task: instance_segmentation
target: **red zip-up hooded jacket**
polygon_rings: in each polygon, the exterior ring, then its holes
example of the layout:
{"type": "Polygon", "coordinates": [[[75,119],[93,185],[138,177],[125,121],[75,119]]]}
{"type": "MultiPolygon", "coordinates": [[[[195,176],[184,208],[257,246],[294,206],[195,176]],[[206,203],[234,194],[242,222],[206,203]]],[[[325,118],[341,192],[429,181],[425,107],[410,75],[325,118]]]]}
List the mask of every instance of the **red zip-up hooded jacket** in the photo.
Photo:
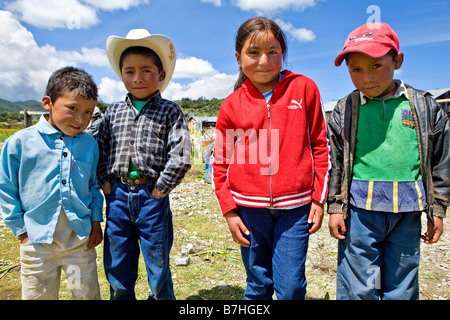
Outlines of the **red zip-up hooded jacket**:
{"type": "Polygon", "coordinates": [[[322,204],[327,200],[329,173],[331,166],[329,147],[326,132],[326,118],[318,88],[312,80],[304,76],[284,70],[284,75],[274,88],[271,100],[268,104],[262,95],[247,78],[240,88],[227,97],[222,103],[216,125],[216,137],[214,153],[213,170],[215,190],[223,215],[241,206],[267,208],[275,208],[290,207],[315,200],[322,204]]]}

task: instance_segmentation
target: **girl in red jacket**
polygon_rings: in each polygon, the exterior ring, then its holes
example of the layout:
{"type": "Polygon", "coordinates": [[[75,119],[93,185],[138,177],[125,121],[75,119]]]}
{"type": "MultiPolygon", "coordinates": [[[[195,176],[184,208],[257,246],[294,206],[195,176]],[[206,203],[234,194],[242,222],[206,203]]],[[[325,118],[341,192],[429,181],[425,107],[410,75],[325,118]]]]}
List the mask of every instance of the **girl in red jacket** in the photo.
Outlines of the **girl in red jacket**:
{"type": "Polygon", "coordinates": [[[312,80],[286,70],[281,72],[287,49],[284,34],[276,23],[266,18],[255,17],[242,24],[236,37],[236,57],[241,72],[233,93],[224,100],[220,110],[216,126],[216,137],[213,166],[215,191],[234,240],[241,245],[241,251],[247,274],[247,286],[244,299],[271,299],[275,290],[278,299],[304,299],[306,292],[305,263],[309,236],[321,228],[323,216],[323,205],[326,200],[330,166],[329,148],[326,133],[326,120],[318,88],[312,80]]]}

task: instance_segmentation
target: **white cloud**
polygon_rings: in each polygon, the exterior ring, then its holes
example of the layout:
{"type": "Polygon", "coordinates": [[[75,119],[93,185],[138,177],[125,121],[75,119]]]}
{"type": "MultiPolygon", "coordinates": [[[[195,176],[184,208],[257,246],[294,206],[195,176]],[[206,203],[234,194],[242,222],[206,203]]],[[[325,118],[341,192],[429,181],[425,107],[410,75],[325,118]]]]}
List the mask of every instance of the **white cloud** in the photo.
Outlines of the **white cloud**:
{"type": "Polygon", "coordinates": [[[20,16],[20,20],[37,27],[51,30],[57,28],[80,29],[87,29],[99,23],[100,21],[97,14],[99,10],[113,11],[121,9],[126,10],[131,7],[149,3],[149,0],[56,0],[16,0],[6,5],[6,9],[20,16]]]}
{"type": "Polygon", "coordinates": [[[399,77],[400,76],[402,75],[404,70],[403,69],[399,69],[394,71],[394,75],[399,77]]]}
{"type": "MultiPolygon", "coordinates": [[[[216,98],[224,98],[232,92],[235,83],[237,79],[237,75],[230,75],[219,73],[215,70],[210,62],[193,57],[177,58],[176,67],[171,81],[163,93],[163,97],[170,100],[179,100],[186,98],[196,99],[202,97],[209,99],[216,98]],[[173,79],[190,79],[193,81],[186,84],[180,84],[173,79]]],[[[99,85],[99,95],[102,100],[109,103],[123,100],[127,92],[121,81],[103,77],[99,85]]]]}
{"type": "Polygon", "coordinates": [[[56,1],[52,0],[42,0],[38,1],[32,0],[17,0],[6,5],[6,9],[19,15],[22,21],[37,27],[46,29],[65,28],[88,28],[98,23],[99,21],[97,14],[96,9],[88,5],[83,4],[76,0],[60,0],[56,1]]]}
{"type": "Polygon", "coordinates": [[[252,10],[261,13],[266,13],[271,12],[282,9],[287,9],[291,8],[295,10],[299,10],[301,11],[309,7],[313,7],[319,0],[265,0],[233,0],[233,4],[240,8],[241,10],[248,11],[252,10]]]}
{"type": "MultiPolygon", "coordinates": [[[[5,11],[0,11],[0,21],[2,21],[2,28],[0,28],[0,64],[0,97],[12,101],[35,99],[39,100],[43,95],[49,76],[56,70],[62,67],[70,65],[81,67],[85,65],[100,67],[109,66],[104,49],[96,48],[82,48],[78,51],[62,51],[48,44],[41,46],[37,44],[32,33],[23,26],[11,12],[5,11]]],[[[177,60],[177,65],[173,79],[187,79],[192,82],[185,84],[171,82],[162,95],[171,100],[185,97],[195,99],[200,97],[211,98],[223,98],[232,92],[237,76],[220,73],[208,61],[193,57],[183,57],[177,60]]],[[[103,77],[98,85],[100,98],[106,102],[122,101],[126,93],[126,89],[121,81],[103,77]]]]}
{"type": "Polygon", "coordinates": [[[305,28],[295,28],[291,23],[283,21],[280,19],[276,19],[276,23],[287,33],[294,37],[296,39],[301,42],[309,42],[314,40],[316,36],[315,35],[313,31],[305,28]]]}
{"type": "MultiPolygon", "coordinates": [[[[184,85],[176,82],[171,81],[168,86],[162,94],[165,99],[174,100],[180,100],[183,98],[197,99],[201,97],[208,99],[216,98],[219,99],[224,98],[232,92],[238,75],[228,75],[223,73],[219,73],[214,75],[197,80],[184,85]]],[[[127,93],[125,87],[121,81],[112,79],[107,77],[103,77],[99,85],[99,95],[101,100],[107,103],[122,101],[127,93]]]]}
{"type": "Polygon", "coordinates": [[[237,75],[230,75],[222,73],[219,73],[212,76],[195,81],[185,85],[179,83],[171,82],[162,95],[164,98],[172,100],[180,100],[183,98],[197,99],[201,97],[208,99],[216,98],[219,99],[224,98],[230,94],[233,90],[234,84],[237,79],[237,75]]]}
{"type": "Polygon", "coordinates": [[[194,78],[194,79],[213,75],[219,73],[213,67],[211,63],[207,61],[193,57],[189,57],[185,58],[177,58],[176,65],[174,73],[173,78],[179,79],[186,78],[194,78]]]}
{"type": "Polygon", "coordinates": [[[16,18],[11,12],[5,11],[0,11],[0,21],[2,21],[2,28],[0,28],[0,66],[0,97],[8,100],[15,101],[29,99],[38,99],[43,95],[49,77],[55,70],[68,65],[80,66],[80,64],[88,64],[92,66],[106,66],[108,63],[103,49],[95,48],[82,48],[81,52],[73,51],[60,51],[50,45],[38,46],[32,33],[19,23],[16,18]]]}
{"type": "Polygon", "coordinates": [[[127,93],[127,91],[122,81],[118,80],[114,80],[107,77],[103,77],[98,87],[99,91],[99,98],[106,103],[110,103],[119,101],[123,101],[127,93]]]}
{"type": "Polygon", "coordinates": [[[149,0],[79,0],[82,2],[91,5],[96,8],[108,11],[112,11],[120,9],[127,10],[131,7],[149,3],[149,0]]]}
{"type": "MultiPolygon", "coordinates": [[[[180,100],[183,98],[197,99],[203,97],[207,99],[211,99],[215,98],[219,99],[224,98],[232,92],[238,75],[229,75],[222,73],[213,75],[184,85],[176,82],[171,81],[168,86],[162,94],[163,98],[171,100],[180,100]]],[[[99,95],[101,100],[107,103],[110,103],[123,100],[127,93],[125,87],[121,81],[112,79],[107,77],[103,77],[99,85],[99,95]]]]}
{"type": "Polygon", "coordinates": [[[93,66],[101,67],[110,65],[108,60],[104,49],[96,48],[89,48],[81,47],[81,53],[77,51],[59,51],[59,52],[55,50],[55,54],[59,55],[59,58],[63,60],[68,64],[77,64],[81,63],[88,64],[93,66]]]}
{"type": "MultiPolygon", "coordinates": [[[[237,76],[233,75],[221,74],[213,68],[210,62],[193,57],[179,58],[178,57],[174,74],[170,83],[163,93],[163,97],[170,100],[179,100],[183,98],[187,98],[196,99],[202,97],[209,99],[214,98],[223,98],[232,92],[237,76]],[[174,81],[174,79],[190,79],[194,81],[183,85],[174,81]]],[[[114,80],[107,77],[103,77],[99,85],[99,95],[102,100],[109,103],[123,100],[127,92],[122,82],[118,80],[114,80]]]]}
{"type": "Polygon", "coordinates": [[[215,6],[217,7],[221,7],[222,5],[222,0],[201,0],[201,2],[206,3],[211,3],[215,6]]]}

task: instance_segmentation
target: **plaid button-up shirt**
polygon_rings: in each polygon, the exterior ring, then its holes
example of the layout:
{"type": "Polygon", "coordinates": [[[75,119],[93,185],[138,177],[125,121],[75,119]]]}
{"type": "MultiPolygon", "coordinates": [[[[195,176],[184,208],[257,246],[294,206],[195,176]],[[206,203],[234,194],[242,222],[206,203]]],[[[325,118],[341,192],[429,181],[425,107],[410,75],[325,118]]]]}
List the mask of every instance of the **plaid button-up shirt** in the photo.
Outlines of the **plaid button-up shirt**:
{"type": "Polygon", "coordinates": [[[96,138],[99,145],[100,155],[98,166],[98,181],[101,187],[109,181],[128,176],[130,159],[139,171],[141,177],[156,178],[156,188],[160,191],[167,194],[180,183],[191,166],[191,142],[185,118],[179,106],[175,103],[161,98],[159,91],[149,99],[147,103],[137,115],[133,108],[130,95],[127,96],[125,101],[111,104],[105,113],[96,138]]]}

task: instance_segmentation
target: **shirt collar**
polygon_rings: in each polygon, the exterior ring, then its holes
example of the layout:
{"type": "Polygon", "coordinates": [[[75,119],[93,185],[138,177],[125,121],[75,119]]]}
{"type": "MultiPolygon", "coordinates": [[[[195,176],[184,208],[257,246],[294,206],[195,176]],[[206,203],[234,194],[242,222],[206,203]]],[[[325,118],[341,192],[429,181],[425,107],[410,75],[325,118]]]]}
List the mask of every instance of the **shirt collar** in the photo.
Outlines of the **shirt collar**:
{"type": "Polygon", "coordinates": [[[84,133],[82,132],[78,133],[74,136],[65,135],[64,133],[58,130],[51,125],[50,124],[47,120],[49,113],[46,113],[42,114],[38,123],[37,124],[38,131],[42,132],[43,134],[50,135],[57,135],[57,138],[62,137],[77,137],[82,134],[84,133]]]}
{"type": "MultiPolygon", "coordinates": [[[[407,92],[406,86],[404,85],[403,81],[399,80],[394,80],[394,81],[397,85],[397,91],[392,95],[391,95],[384,99],[385,100],[390,99],[394,99],[399,97],[403,95],[408,99],[409,99],[407,92]]],[[[369,97],[362,92],[361,91],[359,92],[360,96],[360,104],[363,105],[367,103],[368,99],[375,99],[370,97],[369,97]]]]}
{"type": "Polygon", "coordinates": [[[45,134],[52,134],[61,133],[61,132],[57,130],[57,129],[50,125],[47,119],[49,115],[48,113],[43,113],[45,114],[42,114],[38,123],[37,124],[39,131],[45,134]]]}
{"type": "MultiPolygon", "coordinates": [[[[151,95],[147,101],[147,103],[155,102],[156,103],[161,99],[161,95],[159,90],[157,90],[152,96],[151,95]]],[[[128,105],[132,106],[132,97],[130,93],[128,93],[125,100],[128,105]]]]}

